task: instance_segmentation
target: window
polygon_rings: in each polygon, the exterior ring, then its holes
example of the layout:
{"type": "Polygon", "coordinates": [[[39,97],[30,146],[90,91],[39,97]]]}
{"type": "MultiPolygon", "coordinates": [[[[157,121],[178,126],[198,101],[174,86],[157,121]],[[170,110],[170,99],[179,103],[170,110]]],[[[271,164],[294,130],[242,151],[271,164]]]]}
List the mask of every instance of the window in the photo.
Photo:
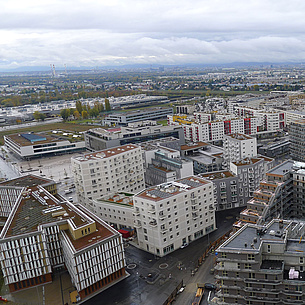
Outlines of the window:
{"type": "Polygon", "coordinates": [[[228,276],[228,272],[227,271],[223,271],[222,274],[225,278],[226,277],[228,276]]]}
{"type": "Polygon", "coordinates": [[[254,254],[248,254],[248,260],[253,261],[255,260],[254,254]]]}
{"type": "Polygon", "coordinates": [[[244,267],[246,268],[244,269],[251,269],[251,267],[252,269],[251,264],[246,263],[244,267]]]}
{"type": "Polygon", "coordinates": [[[255,273],[249,273],[249,277],[250,279],[254,279],[255,277],[255,273]]]}

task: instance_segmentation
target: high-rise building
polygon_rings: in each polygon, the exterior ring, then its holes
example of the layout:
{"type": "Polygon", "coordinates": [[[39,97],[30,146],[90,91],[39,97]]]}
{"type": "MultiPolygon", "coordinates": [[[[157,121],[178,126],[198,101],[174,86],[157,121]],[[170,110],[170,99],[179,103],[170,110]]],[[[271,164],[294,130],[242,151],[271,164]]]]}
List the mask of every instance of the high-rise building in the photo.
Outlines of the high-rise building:
{"type": "Polygon", "coordinates": [[[109,193],[118,192],[122,192],[135,193],[145,189],[143,160],[142,155],[142,151],[140,147],[134,144],[130,144],[112,148],[75,157],[71,159],[73,173],[77,196],[80,203],[86,206],[90,200],[98,198],[109,193]]]}

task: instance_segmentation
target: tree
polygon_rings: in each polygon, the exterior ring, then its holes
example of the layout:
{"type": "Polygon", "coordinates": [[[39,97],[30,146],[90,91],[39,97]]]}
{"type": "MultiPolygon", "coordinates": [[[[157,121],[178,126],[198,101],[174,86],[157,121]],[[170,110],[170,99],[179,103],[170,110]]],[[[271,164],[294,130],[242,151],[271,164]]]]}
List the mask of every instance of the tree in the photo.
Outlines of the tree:
{"type": "Polygon", "coordinates": [[[46,115],[38,111],[35,111],[33,114],[34,119],[38,121],[40,120],[44,121],[46,117],[46,115]]]}
{"type": "Polygon", "coordinates": [[[80,113],[83,111],[83,107],[81,101],[76,101],[76,110],[80,113]]]}
{"type": "Polygon", "coordinates": [[[111,109],[110,103],[108,99],[106,97],[105,102],[105,109],[106,111],[110,111],[111,109]]]}
{"type": "Polygon", "coordinates": [[[86,111],[82,111],[82,115],[83,119],[87,119],[88,117],[88,112],[86,111]]]}
{"type": "Polygon", "coordinates": [[[75,110],[73,114],[74,118],[78,120],[80,118],[80,114],[78,110],[75,110]]]}
{"type": "Polygon", "coordinates": [[[70,110],[68,109],[62,109],[60,113],[61,117],[65,120],[67,120],[70,115],[70,110]]]}

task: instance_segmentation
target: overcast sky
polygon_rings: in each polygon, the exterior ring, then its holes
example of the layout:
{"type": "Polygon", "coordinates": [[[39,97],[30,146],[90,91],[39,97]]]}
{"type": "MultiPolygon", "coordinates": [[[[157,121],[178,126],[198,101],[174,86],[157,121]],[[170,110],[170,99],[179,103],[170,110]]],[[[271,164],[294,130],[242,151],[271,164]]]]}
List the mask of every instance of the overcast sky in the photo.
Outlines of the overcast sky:
{"type": "Polygon", "coordinates": [[[184,64],[191,63],[210,64],[238,62],[305,62],[305,0],[187,0],[47,0],[0,0],[0,69],[28,66],[48,66],[52,63],[59,68],[77,66],[96,66],[132,64],[136,63],[159,64],[184,64]]]}

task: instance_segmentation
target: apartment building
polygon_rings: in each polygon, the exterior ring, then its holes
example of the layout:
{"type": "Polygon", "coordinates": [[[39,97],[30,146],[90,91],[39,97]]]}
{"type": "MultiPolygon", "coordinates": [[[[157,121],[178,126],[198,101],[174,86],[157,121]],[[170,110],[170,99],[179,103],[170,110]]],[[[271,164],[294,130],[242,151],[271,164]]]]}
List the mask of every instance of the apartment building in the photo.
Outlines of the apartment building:
{"type": "Polygon", "coordinates": [[[56,134],[60,131],[52,131],[54,132],[34,133],[27,133],[13,134],[4,136],[4,143],[7,148],[22,158],[27,159],[49,155],[53,155],[73,152],[85,150],[85,143],[83,139],[83,135],[61,132],[60,135],[56,134]]]}
{"type": "Polygon", "coordinates": [[[144,169],[142,155],[142,151],[140,147],[134,144],[130,144],[83,155],[71,158],[72,170],[78,199],[81,204],[89,207],[89,200],[96,199],[109,193],[119,192],[137,193],[145,188],[144,177],[144,169]]]}
{"type": "Polygon", "coordinates": [[[134,225],[137,230],[137,234],[139,247],[146,251],[150,252],[159,256],[164,256],[180,248],[183,244],[191,242],[211,232],[216,229],[213,184],[212,182],[198,177],[192,176],[186,178],[152,187],[145,189],[134,196],[135,218],[134,225]]]}
{"type": "Polygon", "coordinates": [[[299,211],[298,206],[294,208],[293,201],[293,193],[294,191],[293,187],[292,172],[293,168],[298,168],[302,169],[302,167],[296,167],[294,161],[288,160],[269,170],[266,174],[265,178],[260,181],[259,186],[260,187],[253,192],[253,198],[247,202],[247,208],[240,213],[240,220],[234,224],[235,230],[240,228],[246,223],[258,223],[260,224],[271,219],[280,217],[289,218],[294,217],[298,218],[299,211]]]}
{"type": "Polygon", "coordinates": [[[93,199],[90,203],[90,210],[99,217],[105,221],[113,227],[118,230],[123,229],[134,229],[134,213],[133,194],[122,192],[117,193],[111,193],[101,197],[102,198],[93,199]]]}
{"type": "Polygon", "coordinates": [[[245,198],[241,197],[239,193],[239,181],[238,176],[227,170],[223,170],[219,171],[203,174],[199,174],[199,176],[205,179],[209,180],[213,182],[214,189],[215,205],[216,210],[223,210],[238,207],[245,202],[245,198]]]}
{"type": "Polygon", "coordinates": [[[255,224],[248,224],[243,227],[222,244],[217,250],[217,264],[215,267],[216,273],[215,277],[220,288],[217,294],[219,298],[218,304],[228,305],[235,304],[249,304],[253,305],[272,304],[305,304],[305,275],[304,271],[305,265],[304,253],[305,249],[305,242],[302,238],[305,232],[305,223],[301,221],[285,220],[275,219],[263,226],[255,224]]]}
{"type": "Polygon", "coordinates": [[[143,152],[145,163],[145,181],[147,185],[155,185],[177,180],[185,177],[193,175],[193,163],[192,161],[181,158],[179,149],[177,150],[163,146],[158,143],[154,145],[149,142],[146,142],[141,145],[143,152]]]}
{"type": "Polygon", "coordinates": [[[223,156],[224,162],[224,166],[229,167],[230,162],[233,162],[241,160],[245,158],[251,158],[257,156],[257,141],[255,137],[251,137],[247,135],[238,133],[228,135],[224,135],[223,142],[223,146],[224,152],[223,156]]]}
{"type": "Polygon", "coordinates": [[[233,110],[233,111],[237,116],[245,118],[248,117],[257,117],[259,120],[259,127],[257,131],[260,132],[274,132],[280,130],[282,130],[286,125],[286,112],[284,111],[275,110],[269,111],[247,107],[234,105],[233,110]]]}
{"type": "Polygon", "coordinates": [[[184,159],[188,160],[193,162],[193,166],[194,174],[198,174],[203,173],[217,171],[222,169],[223,161],[223,155],[224,151],[221,147],[213,145],[209,143],[201,142],[191,142],[181,146],[181,152],[184,159]]]}
{"type": "Polygon", "coordinates": [[[185,140],[194,142],[201,141],[203,142],[208,141],[218,141],[223,140],[224,136],[229,134],[236,133],[251,135],[257,134],[259,123],[258,117],[239,118],[224,120],[212,121],[204,123],[198,123],[190,121],[188,122],[177,122],[170,118],[172,117],[168,115],[168,120],[169,124],[176,126],[180,124],[183,127],[185,140]]]}
{"type": "Polygon", "coordinates": [[[54,268],[65,266],[71,276],[71,280],[81,299],[85,299],[92,294],[101,291],[126,277],[124,252],[121,235],[110,226],[88,210],[81,206],[76,206],[59,196],[54,196],[41,186],[24,187],[11,212],[0,235],[0,247],[1,251],[0,260],[4,281],[11,292],[30,288],[47,283],[52,281],[52,275],[54,268]]]}
{"type": "Polygon", "coordinates": [[[84,134],[86,148],[90,150],[97,151],[102,150],[107,148],[111,148],[127,144],[135,144],[147,141],[154,140],[162,139],[168,137],[173,137],[179,139],[180,145],[184,144],[185,142],[183,133],[183,129],[179,126],[165,126],[157,124],[155,121],[142,121],[140,122],[128,123],[128,125],[116,128],[105,129],[101,128],[96,128],[88,130],[84,134]]]}
{"type": "Polygon", "coordinates": [[[290,149],[290,157],[294,160],[304,162],[305,160],[305,140],[304,142],[305,136],[305,120],[300,120],[292,122],[291,122],[289,126],[290,149]]]}
{"type": "Polygon", "coordinates": [[[239,192],[241,197],[247,200],[244,202],[240,202],[240,206],[244,205],[253,195],[253,192],[258,188],[259,184],[264,178],[266,173],[266,169],[270,168],[274,165],[274,160],[269,158],[264,158],[258,156],[254,158],[246,158],[239,161],[234,162],[230,162],[230,171],[237,175],[240,183],[239,192]]]}

